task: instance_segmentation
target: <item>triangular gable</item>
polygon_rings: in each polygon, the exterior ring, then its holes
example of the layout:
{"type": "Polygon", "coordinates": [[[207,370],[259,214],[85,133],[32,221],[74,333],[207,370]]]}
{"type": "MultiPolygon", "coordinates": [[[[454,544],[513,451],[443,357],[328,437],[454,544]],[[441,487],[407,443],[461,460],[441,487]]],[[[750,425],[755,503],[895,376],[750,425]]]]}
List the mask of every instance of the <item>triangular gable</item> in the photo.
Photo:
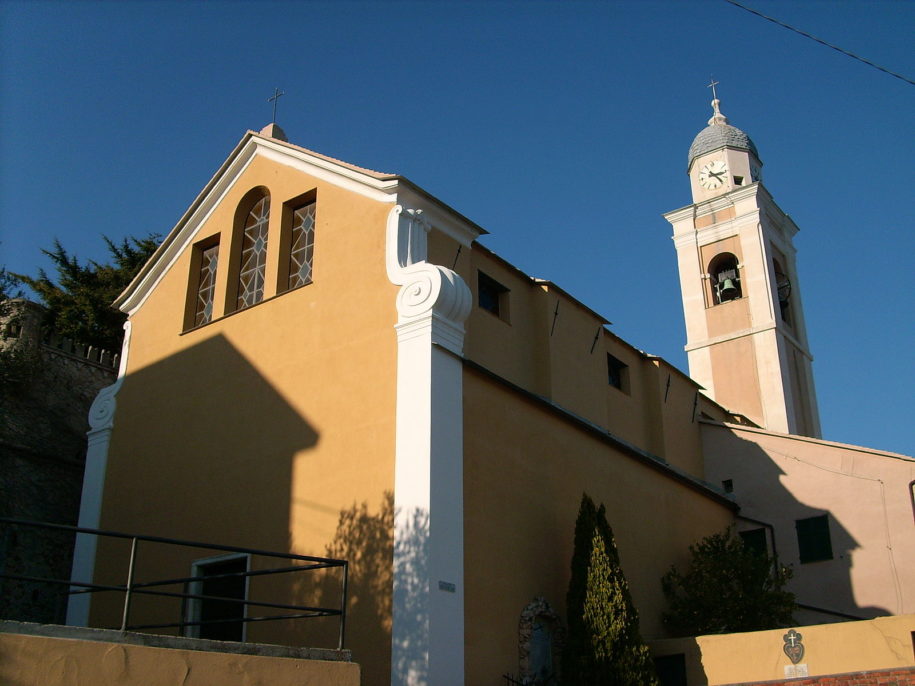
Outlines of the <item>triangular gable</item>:
{"type": "Polygon", "coordinates": [[[255,157],[261,156],[329,183],[381,202],[396,203],[398,191],[406,190],[426,201],[430,201],[451,220],[469,227],[479,235],[487,232],[447,205],[400,175],[379,172],[360,167],[253,131],[248,131],[195,199],[191,205],[126,289],[116,299],[113,306],[129,314],[136,311],[194,239],[198,231],[255,157]]]}

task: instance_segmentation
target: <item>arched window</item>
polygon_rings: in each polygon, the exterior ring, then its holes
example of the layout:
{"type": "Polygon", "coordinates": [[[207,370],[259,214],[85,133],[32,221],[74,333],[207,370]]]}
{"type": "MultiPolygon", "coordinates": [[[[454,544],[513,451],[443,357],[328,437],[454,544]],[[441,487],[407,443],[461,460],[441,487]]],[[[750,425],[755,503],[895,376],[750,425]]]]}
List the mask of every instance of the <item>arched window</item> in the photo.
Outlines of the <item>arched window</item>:
{"type": "Polygon", "coordinates": [[[247,198],[251,205],[244,220],[243,233],[241,241],[237,291],[236,309],[243,309],[263,300],[266,264],[268,229],[270,209],[270,196],[265,192],[260,192],[252,198],[247,198]]]}
{"type": "Polygon", "coordinates": [[[780,310],[782,320],[787,324],[791,325],[791,312],[790,308],[791,284],[790,279],[778,259],[773,259],[773,266],[774,270],[776,295],[780,310]]]}
{"type": "Polygon", "coordinates": [[[742,290],[737,258],[732,253],[721,253],[712,260],[709,266],[709,272],[712,288],[713,304],[719,304],[742,297],[742,290]]]}

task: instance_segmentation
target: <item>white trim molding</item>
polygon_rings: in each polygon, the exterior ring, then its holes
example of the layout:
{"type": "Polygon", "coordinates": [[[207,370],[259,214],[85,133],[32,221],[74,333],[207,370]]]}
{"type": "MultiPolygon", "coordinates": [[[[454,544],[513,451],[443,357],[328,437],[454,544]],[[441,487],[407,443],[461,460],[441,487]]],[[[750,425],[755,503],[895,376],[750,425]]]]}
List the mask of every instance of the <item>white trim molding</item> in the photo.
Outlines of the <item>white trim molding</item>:
{"type": "Polygon", "coordinates": [[[388,214],[386,237],[386,264],[389,281],[401,287],[395,300],[399,318],[395,327],[398,343],[396,423],[394,558],[391,686],[456,685],[464,684],[463,485],[463,412],[461,360],[465,320],[471,310],[471,291],[454,271],[427,262],[427,234],[432,228],[422,211],[397,205],[388,214]]]}
{"type": "MultiPolygon", "coordinates": [[[[99,528],[103,492],[107,467],[108,454],[116,407],[116,398],[126,375],[132,324],[129,320],[124,324],[124,337],[117,380],[112,384],[100,390],[91,406],[88,418],[90,429],[87,433],[88,443],[78,524],[82,528],[99,528]]],[[[97,544],[97,537],[89,534],[78,534],[75,543],[71,573],[71,581],[91,583],[93,579],[97,544]]],[[[88,626],[90,603],[90,594],[77,594],[70,597],[67,612],[67,624],[73,626],[88,626]]]]}

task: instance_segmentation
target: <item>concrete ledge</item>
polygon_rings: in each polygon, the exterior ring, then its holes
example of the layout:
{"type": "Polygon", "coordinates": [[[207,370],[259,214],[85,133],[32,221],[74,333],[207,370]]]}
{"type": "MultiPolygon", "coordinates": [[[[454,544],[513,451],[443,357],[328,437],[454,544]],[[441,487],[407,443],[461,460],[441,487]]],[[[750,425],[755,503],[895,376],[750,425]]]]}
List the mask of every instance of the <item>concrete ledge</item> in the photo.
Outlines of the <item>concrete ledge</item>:
{"type": "Polygon", "coordinates": [[[326,686],[358,686],[362,682],[360,666],[350,660],[350,651],[342,651],[227,642],[62,626],[0,621],[0,683],[4,686],[148,686],[152,684],[167,686],[303,686],[308,683],[326,686]]]}
{"type": "Polygon", "coordinates": [[[232,642],[112,630],[69,626],[40,624],[7,620],[0,620],[0,633],[17,634],[53,638],[89,641],[181,650],[216,652],[232,654],[312,660],[351,662],[351,651],[330,649],[297,647],[267,644],[232,642]]]}

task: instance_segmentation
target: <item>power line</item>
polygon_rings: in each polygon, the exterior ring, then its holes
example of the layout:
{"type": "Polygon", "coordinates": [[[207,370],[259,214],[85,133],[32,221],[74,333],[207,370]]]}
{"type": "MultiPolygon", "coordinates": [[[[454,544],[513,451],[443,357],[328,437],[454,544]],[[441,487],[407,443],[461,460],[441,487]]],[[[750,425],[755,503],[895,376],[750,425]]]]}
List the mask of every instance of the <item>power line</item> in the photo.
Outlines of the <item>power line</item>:
{"type": "Polygon", "coordinates": [[[742,4],[734,0],[723,0],[726,2],[762,18],[784,28],[788,29],[847,56],[864,63],[876,69],[908,83],[915,86],[915,81],[885,68],[857,55],[810,34],[757,11],[742,4]]]}

